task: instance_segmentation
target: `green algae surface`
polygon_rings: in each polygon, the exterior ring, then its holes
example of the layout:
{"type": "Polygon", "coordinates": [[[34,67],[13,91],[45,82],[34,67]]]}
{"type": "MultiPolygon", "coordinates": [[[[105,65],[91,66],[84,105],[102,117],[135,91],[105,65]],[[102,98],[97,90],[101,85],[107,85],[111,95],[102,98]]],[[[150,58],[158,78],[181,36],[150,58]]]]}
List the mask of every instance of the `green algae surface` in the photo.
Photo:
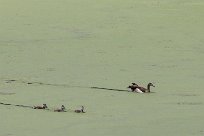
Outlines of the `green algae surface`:
{"type": "Polygon", "coordinates": [[[50,110],[36,110],[24,107],[0,104],[0,136],[66,136],[70,135],[75,136],[125,136],[200,136],[204,135],[204,95],[203,91],[204,71],[204,45],[204,20],[203,16],[204,8],[204,2],[200,0],[106,0],[28,0],[0,0],[0,72],[0,102],[5,103],[25,105],[29,106],[47,104],[50,110]],[[127,86],[133,82],[146,87],[147,82],[153,82],[155,86],[150,94],[138,94],[119,90],[127,90],[127,86]],[[60,107],[63,103],[69,112],[59,113],[53,112],[53,109],[60,107]],[[79,108],[82,104],[85,108],[86,114],[77,114],[72,111],[79,108]],[[109,88],[111,90],[91,88],[90,87],[109,88]]]}

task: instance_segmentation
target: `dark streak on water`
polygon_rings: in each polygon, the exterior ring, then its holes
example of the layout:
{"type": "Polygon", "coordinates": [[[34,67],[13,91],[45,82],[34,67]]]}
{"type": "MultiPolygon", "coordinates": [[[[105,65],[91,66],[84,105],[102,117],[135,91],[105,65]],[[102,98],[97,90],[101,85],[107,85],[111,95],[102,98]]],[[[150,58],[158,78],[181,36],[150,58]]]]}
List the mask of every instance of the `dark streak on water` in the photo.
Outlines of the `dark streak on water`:
{"type": "Polygon", "coordinates": [[[12,95],[16,93],[10,93],[4,92],[0,92],[1,95],[12,95]]]}
{"type": "Polygon", "coordinates": [[[4,105],[8,105],[21,107],[30,108],[34,108],[32,106],[22,105],[18,105],[7,103],[0,102],[0,104],[4,105]]]}
{"type": "Polygon", "coordinates": [[[31,82],[19,80],[6,80],[5,79],[6,83],[10,83],[15,82],[22,83],[30,85],[34,84],[41,85],[54,86],[68,87],[76,87],[83,88],[87,88],[89,87],[76,86],[72,86],[65,84],[54,84],[39,82],[31,82]]]}
{"type": "Polygon", "coordinates": [[[19,83],[23,83],[29,85],[35,84],[40,85],[54,86],[65,87],[70,87],[85,88],[95,89],[108,90],[117,91],[121,91],[130,92],[128,90],[118,89],[113,88],[99,87],[95,87],[81,86],[72,86],[74,85],[70,86],[72,85],[62,84],[54,84],[39,82],[30,82],[26,81],[15,80],[11,79],[13,80],[5,80],[7,84],[8,83],[17,82],[18,81],[19,83]]]}
{"type": "Polygon", "coordinates": [[[186,97],[199,96],[197,94],[172,94],[178,96],[186,97]]]}
{"type": "Polygon", "coordinates": [[[203,105],[203,103],[201,102],[178,102],[177,105],[203,105]]]}
{"type": "Polygon", "coordinates": [[[116,89],[110,88],[98,87],[91,87],[89,88],[96,89],[108,90],[119,91],[123,91],[130,92],[127,90],[116,89]]]}

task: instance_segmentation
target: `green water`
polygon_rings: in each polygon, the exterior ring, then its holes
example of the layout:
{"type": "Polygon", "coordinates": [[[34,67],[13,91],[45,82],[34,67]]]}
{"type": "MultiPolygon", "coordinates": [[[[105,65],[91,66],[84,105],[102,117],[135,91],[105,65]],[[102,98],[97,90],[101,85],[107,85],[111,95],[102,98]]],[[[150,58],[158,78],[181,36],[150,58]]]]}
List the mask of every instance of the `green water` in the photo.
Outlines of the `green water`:
{"type": "Polygon", "coordinates": [[[204,135],[204,95],[203,91],[204,71],[204,45],[204,19],[203,15],[204,9],[204,2],[199,0],[102,0],[22,0],[0,0],[0,72],[0,102],[29,105],[39,105],[45,102],[52,109],[65,105],[67,109],[77,109],[84,104],[87,114],[77,114],[73,112],[59,113],[12,106],[0,105],[0,136],[54,136],[58,135],[87,136],[125,136],[200,136],[204,135]],[[125,89],[133,81],[145,87],[148,82],[152,82],[157,86],[151,90],[156,93],[146,94],[140,94],[87,88],[92,86],[110,88],[125,89]],[[40,82],[52,85],[26,84],[21,82],[40,82]],[[17,82],[5,83],[7,79],[15,79],[17,82]]]}

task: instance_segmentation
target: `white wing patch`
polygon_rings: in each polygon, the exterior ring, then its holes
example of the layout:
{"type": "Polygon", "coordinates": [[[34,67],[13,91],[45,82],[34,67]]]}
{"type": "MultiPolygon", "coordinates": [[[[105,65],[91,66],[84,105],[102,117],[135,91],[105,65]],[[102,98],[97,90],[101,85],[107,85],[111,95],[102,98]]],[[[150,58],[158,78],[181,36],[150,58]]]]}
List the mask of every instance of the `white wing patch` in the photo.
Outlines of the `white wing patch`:
{"type": "Polygon", "coordinates": [[[140,89],[136,88],[135,92],[140,93],[145,93],[140,90],[140,89]]]}

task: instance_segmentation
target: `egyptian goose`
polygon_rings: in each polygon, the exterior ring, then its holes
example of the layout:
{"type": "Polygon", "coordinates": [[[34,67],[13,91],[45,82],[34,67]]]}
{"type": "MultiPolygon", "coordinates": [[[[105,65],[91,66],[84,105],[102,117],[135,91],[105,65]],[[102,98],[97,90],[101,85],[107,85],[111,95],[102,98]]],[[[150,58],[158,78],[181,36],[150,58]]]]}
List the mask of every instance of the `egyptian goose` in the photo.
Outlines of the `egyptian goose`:
{"type": "Polygon", "coordinates": [[[141,93],[150,93],[150,89],[151,85],[153,87],[155,87],[152,83],[148,83],[147,88],[146,88],[139,86],[136,88],[136,92],[141,93]]]}

